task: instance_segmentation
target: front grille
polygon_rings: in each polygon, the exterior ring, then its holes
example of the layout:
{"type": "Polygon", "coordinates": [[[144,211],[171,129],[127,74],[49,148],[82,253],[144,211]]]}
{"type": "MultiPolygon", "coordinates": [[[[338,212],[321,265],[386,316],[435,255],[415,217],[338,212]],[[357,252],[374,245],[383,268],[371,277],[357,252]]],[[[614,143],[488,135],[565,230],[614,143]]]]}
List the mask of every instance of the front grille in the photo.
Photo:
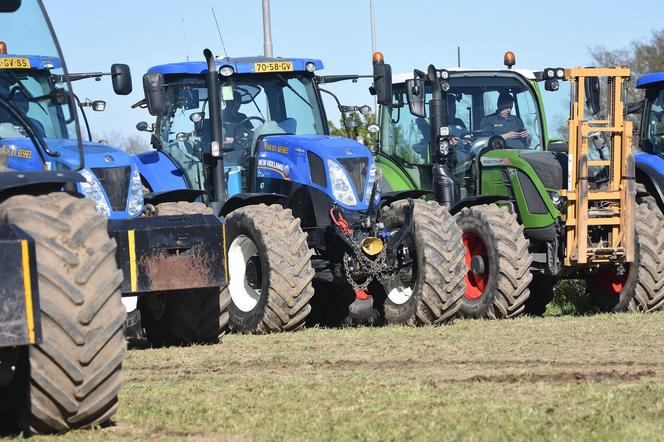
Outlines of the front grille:
{"type": "Polygon", "coordinates": [[[337,160],[346,170],[351,179],[353,184],[355,187],[358,197],[362,200],[364,196],[364,187],[366,182],[368,171],[368,158],[364,157],[356,157],[354,158],[338,158],[337,160]]]}
{"type": "Polygon", "coordinates": [[[128,194],[130,179],[131,168],[128,166],[121,167],[101,168],[92,168],[93,173],[97,176],[109,199],[110,204],[113,211],[125,211],[128,194]]]}

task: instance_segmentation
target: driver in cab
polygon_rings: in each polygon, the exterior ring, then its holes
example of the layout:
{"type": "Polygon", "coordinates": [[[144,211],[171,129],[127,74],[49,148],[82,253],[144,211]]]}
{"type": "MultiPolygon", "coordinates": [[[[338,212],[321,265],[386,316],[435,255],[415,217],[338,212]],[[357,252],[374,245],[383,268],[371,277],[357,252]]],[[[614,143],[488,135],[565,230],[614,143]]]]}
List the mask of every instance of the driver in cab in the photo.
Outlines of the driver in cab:
{"type": "Polygon", "coordinates": [[[512,95],[506,92],[501,92],[498,98],[496,112],[483,118],[480,126],[480,130],[490,133],[492,135],[499,135],[505,140],[508,147],[519,149],[527,148],[530,144],[530,137],[521,119],[517,116],[511,114],[514,103],[512,95]]]}
{"type": "Polygon", "coordinates": [[[224,144],[236,149],[244,148],[244,146],[235,146],[235,143],[238,138],[246,137],[255,129],[244,113],[239,112],[239,109],[242,103],[240,91],[234,90],[232,100],[225,101],[225,107],[223,111],[224,144]]]}

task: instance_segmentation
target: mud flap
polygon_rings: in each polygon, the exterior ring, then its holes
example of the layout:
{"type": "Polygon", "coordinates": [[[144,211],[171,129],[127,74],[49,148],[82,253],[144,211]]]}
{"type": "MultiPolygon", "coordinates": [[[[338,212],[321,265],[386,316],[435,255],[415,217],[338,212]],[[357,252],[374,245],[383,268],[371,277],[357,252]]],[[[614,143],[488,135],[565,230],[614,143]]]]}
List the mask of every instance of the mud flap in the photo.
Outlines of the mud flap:
{"type": "Polygon", "coordinates": [[[125,220],[109,220],[108,225],[109,233],[118,243],[116,255],[118,263],[123,272],[124,278],[121,289],[123,295],[176,290],[222,286],[226,284],[226,255],[224,245],[224,225],[220,219],[213,215],[194,214],[179,216],[159,216],[125,220]]]}
{"type": "Polygon", "coordinates": [[[41,342],[41,332],[36,260],[34,242],[30,236],[13,224],[0,225],[0,272],[0,336],[0,347],[26,345],[33,344],[41,342]]]}

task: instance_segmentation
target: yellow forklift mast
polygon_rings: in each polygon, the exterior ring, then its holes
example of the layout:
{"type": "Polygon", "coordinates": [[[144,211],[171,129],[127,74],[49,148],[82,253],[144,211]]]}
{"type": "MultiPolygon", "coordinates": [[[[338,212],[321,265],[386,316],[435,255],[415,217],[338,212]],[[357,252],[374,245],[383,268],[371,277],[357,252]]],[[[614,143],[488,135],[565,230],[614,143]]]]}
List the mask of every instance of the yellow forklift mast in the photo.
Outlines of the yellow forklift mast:
{"type": "Polygon", "coordinates": [[[635,181],[634,158],[632,151],[632,122],[624,119],[624,88],[631,75],[628,67],[610,68],[574,68],[565,70],[565,79],[571,82],[571,117],[568,121],[569,134],[568,155],[568,186],[560,194],[568,199],[565,220],[566,235],[565,266],[587,265],[592,266],[611,264],[620,265],[633,262],[635,257],[635,181]],[[601,106],[607,111],[597,120],[587,118],[585,105],[588,98],[599,91],[599,81],[602,77],[606,79],[606,94],[601,97],[601,106]],[[594,159],[589,156],[589,149],[595,149],[598,138],[604,141],[609,153],[607,158],[594,159]],[[596,180],[588,171],[602,169],[606,172],[602,181],[596,180]]]}

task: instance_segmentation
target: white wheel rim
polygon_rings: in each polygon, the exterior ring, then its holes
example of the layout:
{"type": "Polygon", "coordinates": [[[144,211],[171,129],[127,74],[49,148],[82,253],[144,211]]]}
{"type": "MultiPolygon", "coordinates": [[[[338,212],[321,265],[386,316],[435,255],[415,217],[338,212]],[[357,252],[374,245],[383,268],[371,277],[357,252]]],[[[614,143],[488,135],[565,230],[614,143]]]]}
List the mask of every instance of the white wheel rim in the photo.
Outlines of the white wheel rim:
{"type": "Polygon", "coordinates": [[[406,303],[413,295],[413,290],[411,287],[405,286],[403,282],[398,276],[394,276],[388,283],[384,284],[388,299],[393,303],[397,305],[401,305],[406,303]]]}
{"type": "Polygon", "coordinates": [[[258,256],[258,250],[254,242],[248,237],[244,235],[238,235],[232,242],[229,248],[228,256],[229,274],[229,281],[228,286],[233,304],[240,310],[244,312],[249,312],[255,308],[260,298],[261,290],[252,288],[249,284],[246,277],[247,263],[251,257],[258,256]]]}

